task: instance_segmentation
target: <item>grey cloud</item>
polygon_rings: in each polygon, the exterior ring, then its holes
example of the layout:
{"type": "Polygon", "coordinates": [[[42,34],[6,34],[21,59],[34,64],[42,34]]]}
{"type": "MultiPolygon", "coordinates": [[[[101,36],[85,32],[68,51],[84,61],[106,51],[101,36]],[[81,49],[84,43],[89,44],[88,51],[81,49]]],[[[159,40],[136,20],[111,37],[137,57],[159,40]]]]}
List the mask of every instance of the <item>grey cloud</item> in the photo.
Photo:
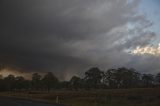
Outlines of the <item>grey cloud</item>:
{"type": "Polygon", "coordinates": [[[78,0],[20,0],[3,0],[1,5],[2,17],[1,22],[2,22],[0,31],[0,42],[1,54],[0,52],[1,63],[11,64],[28,70],[52,71],[61,77],[68,76],[68,77],[74,74],[82,74],[88,67],[93,66],[99,66],[105,68],[116,66],[126,65],[132,61],[130,54],[125,53],[123,49],[129,48],[134,45],[138,45],[149,44],[153,34],[149,35],[142,35],[145,33],[151,33],[145,30],[149,26],[148,22],[145,16],[138,14],[138,6],[141,0],[133,0],[129,2],[126,0],[84,0],[86,1],[78,0]],[[134,33],[129,33],[126,28],[128,23],[134,24],[141,23],[137,29],[133,28],[137,33],[140,29],[144,29],[144,32],[136,37],[134,33]],[[125,39],[130,35],[130,39],[126,43],[120,44],[121,40],[125,39]]]}

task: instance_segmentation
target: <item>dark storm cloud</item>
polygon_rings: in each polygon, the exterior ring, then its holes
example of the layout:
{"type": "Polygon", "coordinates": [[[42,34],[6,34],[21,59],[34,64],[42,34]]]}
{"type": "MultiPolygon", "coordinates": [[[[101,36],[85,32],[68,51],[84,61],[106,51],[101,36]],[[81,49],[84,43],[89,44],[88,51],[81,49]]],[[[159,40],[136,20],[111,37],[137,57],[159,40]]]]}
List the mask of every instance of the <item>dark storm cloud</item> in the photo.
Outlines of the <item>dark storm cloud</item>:
{"type": "Polygon", "coordinates": [[[124,51],[124,49],[130,49],[134,45],[149,44],[151,36],[147,34],[153,34],[144,30],[149,27],[148,20],[146,20],[145,16],[137,14],[137,10],[140,0],[132,0],[130,2],[127,0],[60,0],[2,0],[1,7],[0,7],[2,12],[1,17],[0,45],[1,51],[0,53],[1,63],[3,63],[30,70],[53,71],[57,74],[64,75],[68,77],[73,74],[80,74],[85,71],[88,67],[93,66],[98,66],[107,68],[112,67],[116,65],[118,66],[127,64],[131,56],[124,51]],[[127,27],[130,22],[133,28],[129,31],[127,27]],[[138,31],[142,32],[135,36],[138,31]],[[141,40],[139,42],[137,41],[140,36],[141,40]],[[127,40],[125,43],[121,43],[126,39],[127,40]],[[119,63],[123,58],[124,62],[119,63]],[[137,25],[138,22],[142,25],[137,25]],[[143,35],[144,39],[141,37],[143,35]]]}

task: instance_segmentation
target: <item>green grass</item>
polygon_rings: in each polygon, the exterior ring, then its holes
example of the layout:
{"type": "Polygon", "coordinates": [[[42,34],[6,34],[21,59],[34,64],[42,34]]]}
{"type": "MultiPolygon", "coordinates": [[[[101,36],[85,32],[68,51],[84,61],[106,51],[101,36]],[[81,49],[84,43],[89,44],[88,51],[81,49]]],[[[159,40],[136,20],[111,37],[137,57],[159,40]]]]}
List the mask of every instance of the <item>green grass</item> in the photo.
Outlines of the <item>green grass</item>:
{"type": "Polygon", "coordinates": [[[87,91],[83,90],[75,91],[64,91],[66,90],[60,91],[53,91],[49,93],[45,92],[1,92],[0,95],[11,96],[13,96],[23,98],[28,98],[36,100],[46,101],[48,102],[55,103],[56,101],[57,95],[60,103],[75,106],[160,106],[160,88],[147,88],[145,89],[124,89],[100,90],[95,90],[87,91]]]}

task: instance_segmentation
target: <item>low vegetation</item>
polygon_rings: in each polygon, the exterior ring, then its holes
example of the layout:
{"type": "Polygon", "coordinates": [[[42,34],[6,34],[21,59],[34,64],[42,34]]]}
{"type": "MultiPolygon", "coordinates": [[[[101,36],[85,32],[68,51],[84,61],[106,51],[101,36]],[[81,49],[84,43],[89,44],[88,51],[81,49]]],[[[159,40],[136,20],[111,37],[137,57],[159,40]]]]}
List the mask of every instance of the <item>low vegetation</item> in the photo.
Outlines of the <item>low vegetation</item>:
{"type": "Polygon", "coordinates": [[[104,72],[98,68],[94,67],[85,72],[83,79],[74,75],[69,81],[59,81],[57,77],[51,72],[48,73],[44,76],[39,75],[38,73],[34,73],[31,80],[27,80],[21,76],[16,77],[12,75],[3,78],[2,76],[0,79],[0,95],[7,96],[12,96],[24,98],[37,100],[50,102],[55,103],[60,103],[75,106],[160,106],[160,72],[156,75],[148,74],[142,74],[138,72],[134,69],[121,68],[115,69],[110,69],[104,72]]]}
{"type": "Polygon", "coordinates": [[[160,85],[160,73],[159,73],[155,76],[151,74],[142,74],[138,72],[134,69],[121,68],[115,69],[110,69],[104,72],[102,71],[98,68],[94,67],[85,72],[84,77],[82,78],[75,76],[74,76],[69,80],[71,81],[59,81],[57,77],[51,72],[49,72],[44,76],[43,77],[37,73],[34,73],[31,80],[26,80],[24,77],[20,76],[16,77],[12,75],[8,75],[8,76],[4,78],[1,75],[0,80],[0,91],[35,91],[33,90],[40,91],[49,91],[47,92],[57,89],[70,89],[74,90],[83,89],[89,90],[90,89],[110,89],[137,88],[146,88],[159,87],[160,85]]]}
{"type": "Polygon", "coordinates": [[[140,88],[136,89],[119,89],[95,90],[88,90],[90,91],[83,90],[75,91],[63,90],[59,91],[43,92],[31,91],[33,92],[6,92],[0,93],[0,95],[14,96],[17,97],[31,99],[49,102],[52,103],[56,103],[58,97],[58,102],[62,104],[65,104],[71,106],[160,106],[160,88],[140,88]]]}

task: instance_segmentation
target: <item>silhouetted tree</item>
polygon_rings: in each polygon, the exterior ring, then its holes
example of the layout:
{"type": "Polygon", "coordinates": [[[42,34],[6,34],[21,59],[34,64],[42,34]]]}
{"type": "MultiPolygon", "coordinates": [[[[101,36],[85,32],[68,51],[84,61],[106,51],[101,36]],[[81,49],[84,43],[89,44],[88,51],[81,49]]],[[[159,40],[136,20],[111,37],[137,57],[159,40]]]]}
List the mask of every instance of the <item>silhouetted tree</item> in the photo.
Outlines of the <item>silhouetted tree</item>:
{"type": "Polygon", "coordinates": [[[15,76],[13,75],[8,75],[8,76],[4,78],[4,82],[6,89],[6,90],[10,90],[10,91],[14,89],[15,88],[14,83],[15,85],[15,76]]]}
{"type": "Polygon", "coordinates": [[[134,69],[130,69],[130,70],[132,73],[132,77],[131,86],[129,86],[133,88],[134,87],[140,87],[141,85],[141,73],[138,72],[134,69]]]}
{"type": "Polygon", "coordinates": [[[62,81],[58,83],[58,87],[61,89],[69,89],[70,87],[70,82],[68,81],[62,81]]]}
{"type": "Polygon", "coordinates": [[[4,79],[3,78],[2,74],[1,76],[0,74],[0,80],[4,79]]]}
{"type": "Polygon", "coordinates": [[[146,87],[152,87],[153,86],[154,76],[151,74],[143,74],[142,78],[143,86],[146,87]]]}
{"type": "Polygon", "coordinates": [[[160,74],[159,72],[156,76],[156,81],[158,84],[159,86],[160,84],[160,74]]]}
{"type": "Polygon", "coordinates": [[[110,88],[117,88],[117,84],[116,75],[116,71],[118,70],[114,69],[110,69],[105,73],[104,80],[105,84],[110,88]]]}
{"type": "Polygon", "coordinates": [[[84,78],[76,77],[78,76],[74,76],[69,80],[71,81],[63,81],[59,82],[58,78],[56,78],[52,72],[48,72],[43,78],[38,73],[34,73],[32,76],[32,80],[26,80],[24,77],[20,76],[16,77],[13,75],[7,75],[9,76],[2,78],[4,77],[0,75],[0,91],[4,91],[21,90],[41,90],[41,89],[49,91],[53,89],[69,89],[71,88],[76,90],[84,88],[88,89],[93,88],[127,88],[146,87],[153,87],[157,84],[158,85],[160,85],[160,73],[159,73],[155,76],[151,74],[143,74],[143,75],[139,73],[134,69],[129,69],[124,67],[116,69],[110,69],[105,72],[105,73],[100,70],[99,68],[95,67],[92,68],[85,72],[85,74],[84,78]]]}
{"type": "Polygon", "coordinates": [[[98,88],[99,85],[101,85],[103,76],[104,73],[99,69],[99,68],[95,67],[90,69],[86,72],[85,71],[85,76],[84,81],[85,79],[86,85],[84,86],[87,86],[89,88],[98,88]]]}
{"type": "Polygon", "coordinates": [[[21,76],[19,76],[15,78],[15,82],[14,86],[16,90],[25,90],[29,88],[29,84],[27,80],[23,77],[21,76]]]}
{"type": "Polygon", "coordinates": [[[107,85],[111,88],[126,88],[137,87],[139,85],[140,77],[140,73],[137,72],[133,69],[129,69],[122,67],[124,68],[114,69],[109,69],[105,74],[105,80],[104,80],[107,85]]]}
{"type": "Polygon", "coordinates": [[[134,69],[120,68],[117,70],[121,71],[121,83],[120,87],[123,88],[131,88],[139,86],[140,77],[140,73],[136,72],[134,69]]]}
{"type": "Polygon", "coordinates": [[[41,87],[41,75],[37,74],[39,73],[34,73],[32,76],[32,82],[31,80],[32,84],[32,88],[36,90],[40,89],[41,87]]]}
{"type": "Polygon", "coordinates": [[[4,76],[0,75],[0,91],[4,91],[5,89],[5,87],[3,77],[4,76]]]}
{"type": "Polygon", "coordinates": [[[49,91],[52,89],[57,87],[58,80],[54,75],[52,72],[48,72],[44,77],[42,80],[43,82],[44,87],[49,91]]]}
{"type": "Polygon", "coordinates": [[[75,89],[76,90],[80,89],[78,88],[82,88],[83,81],[82,80],[82,79],[76,76],[73,76],[70,81],[70,83],[71,87],[75,89]]]}

